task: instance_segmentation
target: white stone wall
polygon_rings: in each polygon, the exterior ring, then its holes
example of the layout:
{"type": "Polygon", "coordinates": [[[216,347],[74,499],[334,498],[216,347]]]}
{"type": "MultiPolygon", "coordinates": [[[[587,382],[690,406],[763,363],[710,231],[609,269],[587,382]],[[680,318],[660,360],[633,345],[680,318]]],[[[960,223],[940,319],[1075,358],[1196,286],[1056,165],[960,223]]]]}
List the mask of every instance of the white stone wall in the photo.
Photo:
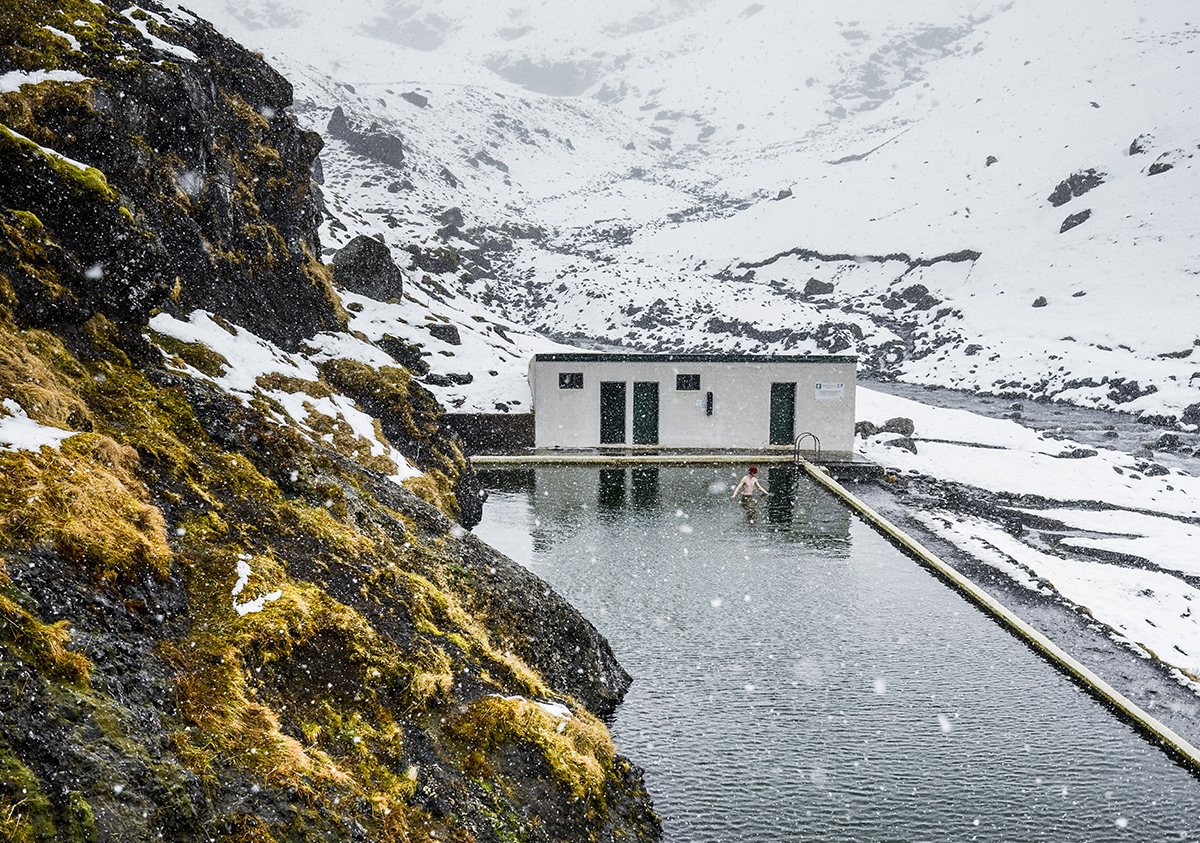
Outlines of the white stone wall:
{"type": "Polygon", "coordinates": [[[600,382],[619,381],[626,383],[626,447],[633,447],[633,382],[646,381],[659,383],[659,439],[657,448],[760,449],[769,448],[771,383],[796,383],[795,436],[808,431],[816,434],[824,451],[845,452],[852,450],[855,400],[856,359],[852,357],[783,358],[715,355],[708,359],[669,359],[669,355],[537,355],[529,366],[534,405],[537,448],[591,448],[600,447],[600,382]],[[700,374],[700,391],[677,391],[677,374],[700,374]],[[583,389],[559,389],[559,373],[583,373],[583,389]],[[706,415],[706,393],[713,392],[713,415],[706,415]]]}

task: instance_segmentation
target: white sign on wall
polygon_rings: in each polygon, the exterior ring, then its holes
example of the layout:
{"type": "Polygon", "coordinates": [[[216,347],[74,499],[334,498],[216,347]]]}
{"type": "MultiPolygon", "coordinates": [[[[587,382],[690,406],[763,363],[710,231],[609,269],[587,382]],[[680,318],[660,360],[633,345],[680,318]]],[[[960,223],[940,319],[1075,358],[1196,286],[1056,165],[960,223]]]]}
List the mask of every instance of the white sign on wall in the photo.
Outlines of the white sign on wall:
{"type": "Polygon", "coordinates": [[[815,399],[820,400],[843,401],[845,383],[821,383],[819,382],[815,384],[815,399]]]}

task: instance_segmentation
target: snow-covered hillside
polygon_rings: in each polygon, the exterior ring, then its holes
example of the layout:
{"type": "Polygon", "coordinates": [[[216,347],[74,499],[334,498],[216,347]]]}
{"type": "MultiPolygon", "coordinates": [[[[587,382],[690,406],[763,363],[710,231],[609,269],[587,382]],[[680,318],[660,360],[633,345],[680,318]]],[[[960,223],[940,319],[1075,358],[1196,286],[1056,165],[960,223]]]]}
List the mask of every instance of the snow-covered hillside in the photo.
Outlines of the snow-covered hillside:
{"type": "MultiPolygon", "coordinates": [[[[654,350],[859,351],[867,370],[910,380],[1015,395],[1039,395],[1179,419],[1200,397],[1194,348],[1200,341],[1200,245],[1189,213],[1200,193],[1196,175],[1199,20],[1186,2],[1078,4],[960,2],[804,4],[666,0],[597,5],[363,0],[333,4],[199,0],[185,4],[265,55],[297,84],[297,115],[323,133],[339,105],[353,127],[403,137],[404,160],[399,167],[369,160],[329,135],[323,157],[330,218],[325,244],[332,250],[360,232],[381,235],[400,259],[408,246],[454,246],[464,265],[435,279],[449,297],[469,299],[553,336],[654,350]]],[[[468,389],[447,397],[483,408],[468,389]]]]}

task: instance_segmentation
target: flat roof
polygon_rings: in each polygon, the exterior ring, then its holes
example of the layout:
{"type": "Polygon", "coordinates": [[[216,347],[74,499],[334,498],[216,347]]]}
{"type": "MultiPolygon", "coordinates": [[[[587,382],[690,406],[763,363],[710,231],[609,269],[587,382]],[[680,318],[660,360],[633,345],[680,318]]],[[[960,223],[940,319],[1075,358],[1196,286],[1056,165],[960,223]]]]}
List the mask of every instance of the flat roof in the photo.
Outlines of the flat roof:
{"type": "Polygon", "coordinates": [[[857,362],[857,355],[762,355],[727,353],[698,354],[694,353],[580,353],[540,353],[533,356],[535,362],[607,362],[616,363],[649,362],[711,363],[841,363],[857,362]]]}

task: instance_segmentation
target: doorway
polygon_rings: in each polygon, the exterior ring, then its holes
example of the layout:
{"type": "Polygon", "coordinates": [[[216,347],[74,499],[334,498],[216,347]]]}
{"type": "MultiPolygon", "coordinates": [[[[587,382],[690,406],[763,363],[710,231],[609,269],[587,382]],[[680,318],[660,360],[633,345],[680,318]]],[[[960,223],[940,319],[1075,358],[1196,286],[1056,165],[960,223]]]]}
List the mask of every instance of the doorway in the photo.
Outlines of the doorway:
{"type": "Polygon", "coordinates": [[[642,445],[657,445],[659,438],[659,384],[655,382],[635,382],[633,386],[633,444],[642,445]]]}
{"type": "Polygon", "coordinates": [[[792,445],[794,440],[796,383],[775,383],[771,384],[769,442],[773,445],[792,445]]]}
{"type": "Polygon", "coordinates": [[[600,382],[600,444],[624,444],[626,440],[626,382],[600,382]]]}

